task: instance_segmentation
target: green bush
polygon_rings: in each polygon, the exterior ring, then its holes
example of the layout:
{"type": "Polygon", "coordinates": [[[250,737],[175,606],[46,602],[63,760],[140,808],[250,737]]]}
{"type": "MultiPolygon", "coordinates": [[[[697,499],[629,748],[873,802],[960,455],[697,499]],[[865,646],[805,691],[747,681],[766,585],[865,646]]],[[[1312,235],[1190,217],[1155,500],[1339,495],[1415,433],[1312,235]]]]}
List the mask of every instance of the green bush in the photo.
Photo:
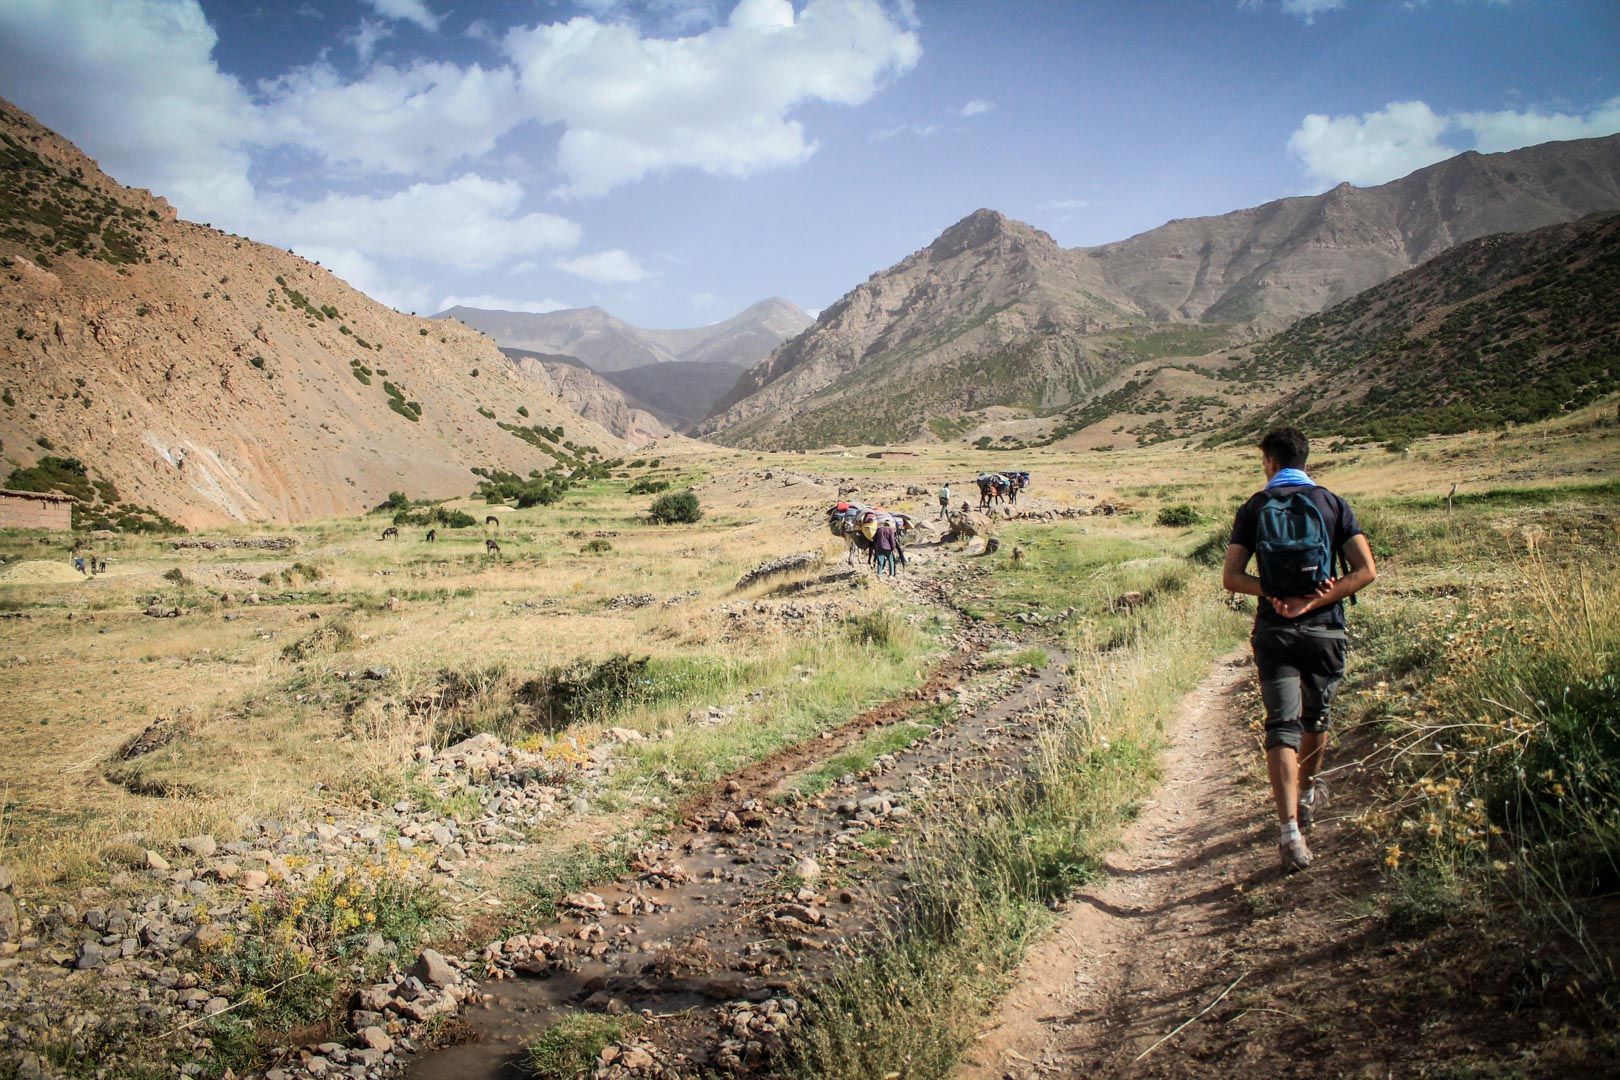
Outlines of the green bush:
{"type": "Polygon", "coordinates": [[[1157,516],[1156,523],[1160,526],[1176,528],[1187,528],[1199,524],[1203,519],[1202,514],[1194,507],[1189,504],[1178,504],[1161,508],[1157,516]]]}
{"type": "Polygon", "coordinates": [[[532,710],[537,728],[550,732],[560,731],[580,722],[601,721],[650,694],[653,685],[648,673],[650,657],[633,658],[627,654],[616,654],[598,662],[582,661],[548,670],[545,674],[522,684],[514,696],[516,701],[532,710]]]}
{"type": "Polygon", "coordinates": [[[667,490],[671,485],[669,481],[655,479],[647,477],[636,481],[628,487],[627,493],[632,495],[655,494],[667,490]]]}
{"type": "Polygon", "coordinates": [[[592,554],[600,554],[609,552],[613,550],[613,546],[610,541],[600,538],[589,540],[582,548],[583,553],[592,554]]]}
{"type": "Polygon", "coordinates": [[[393,517],[393,525],[437,526],[455,529],[473,527],[479,524],[478,519],[459,509],[432,506],[418,509],[407,509],[396,512],[393,517]]]}
{"type": "Polygon", "coordinates": [[[694,523],[702,517],[702,511],[698,498],[694,492],[685,491],[665,494],[656,500],[649,509],[649,516],[654,523],[662,524],[685,523],[694,523]]]}

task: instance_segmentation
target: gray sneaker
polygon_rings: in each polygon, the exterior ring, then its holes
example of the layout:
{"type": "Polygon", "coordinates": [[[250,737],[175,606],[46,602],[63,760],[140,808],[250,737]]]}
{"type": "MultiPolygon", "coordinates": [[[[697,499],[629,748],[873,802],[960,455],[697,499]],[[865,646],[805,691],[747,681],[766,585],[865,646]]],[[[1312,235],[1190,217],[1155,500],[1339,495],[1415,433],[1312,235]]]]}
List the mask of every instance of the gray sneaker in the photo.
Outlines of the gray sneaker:
{"type": "Polygon", "coordinates": [[[1316,813],[1325,807],[1329,800],[1329,792],[1326,783],[1319,778],[1313,780],[1311,787],[1299,796],[1297,819],[1301,831],[1309,831],[1313,826],[1316,813]]]}
{"type": "Polygon", "coordinates": [[[1285,874],[1291,874],[1307,868],[1312,863],[1312,856],[1303,838],[1303,836],[1279,845],[1282,869],[1285,874]]]}

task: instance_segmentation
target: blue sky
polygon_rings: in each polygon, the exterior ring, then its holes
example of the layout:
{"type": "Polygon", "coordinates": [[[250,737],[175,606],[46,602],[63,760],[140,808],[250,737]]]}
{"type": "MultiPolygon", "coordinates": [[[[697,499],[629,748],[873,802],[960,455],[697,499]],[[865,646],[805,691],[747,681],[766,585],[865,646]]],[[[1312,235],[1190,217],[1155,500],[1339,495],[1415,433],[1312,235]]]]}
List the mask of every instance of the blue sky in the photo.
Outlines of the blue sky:
{"type": "Polygon", "coordinates": [[[597,304],[642,326],[688,326],[716,320],[771,294],[817,309],[983,205],[1037,225],[1071,247],[1119,239],[1178,217],[1214,214],[1347,181],[1375,185],[1465,149],[1493,150],[1620,131],[1620,4],[1610,0],[1164,0],[976,3],[951,0],[7,0],[0,4],[0,93],[75,141],[118,179],[168,195],[184,216],[298,250],[401,310],[435,311],[451,302],[536,309],[597,304]]]}

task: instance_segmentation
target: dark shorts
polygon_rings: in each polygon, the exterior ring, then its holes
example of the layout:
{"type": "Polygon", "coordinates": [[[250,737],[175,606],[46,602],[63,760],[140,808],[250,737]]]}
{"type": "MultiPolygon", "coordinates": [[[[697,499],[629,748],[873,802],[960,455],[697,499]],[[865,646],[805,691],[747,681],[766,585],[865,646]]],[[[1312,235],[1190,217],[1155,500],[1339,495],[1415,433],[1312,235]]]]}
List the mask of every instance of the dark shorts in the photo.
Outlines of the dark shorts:
{"type": "Polygon", "coordinates": [[[1265,749],[1287,747],[1298,750],[1303,732],[1322,733],[1329,727],[1331,703],[1346,666],[1347,638],[1344,629],[1320,626],[1256,626],[1251,641],[1266,713],[1265,749]]]}

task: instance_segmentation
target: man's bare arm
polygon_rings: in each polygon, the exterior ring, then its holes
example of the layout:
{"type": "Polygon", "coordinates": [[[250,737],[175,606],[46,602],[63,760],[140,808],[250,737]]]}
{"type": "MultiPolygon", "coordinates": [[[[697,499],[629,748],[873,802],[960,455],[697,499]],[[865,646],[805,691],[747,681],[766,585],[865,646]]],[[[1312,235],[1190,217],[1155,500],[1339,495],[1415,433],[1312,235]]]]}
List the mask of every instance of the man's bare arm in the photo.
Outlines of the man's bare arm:
{"type": "MultiPolygon", "coordinates": [[[[1344,544],[1343,550],[1350,569],[1345,576],[1329,582],[1326,587],[1311,596],[1274,599],[1273,608],[1286,618],[1296,618],[1313,610],[1334,604],[1358,592],[1377,579],[1377,568],[1365,535],[1356,535],[1344,544]]],[[[1231,559],[1229,550],[1228,565],[1231,559]]]]}
{"type": "Polygon", "coordinates": [[[1238,544],[1230,544],[1226,554],[1222,578],[1223,586],[1228,592],[1257,596],[1264,596],[1260,580],[1247,572],[1247,567],[1252,555],[1250,549],[1238,544]]]}

